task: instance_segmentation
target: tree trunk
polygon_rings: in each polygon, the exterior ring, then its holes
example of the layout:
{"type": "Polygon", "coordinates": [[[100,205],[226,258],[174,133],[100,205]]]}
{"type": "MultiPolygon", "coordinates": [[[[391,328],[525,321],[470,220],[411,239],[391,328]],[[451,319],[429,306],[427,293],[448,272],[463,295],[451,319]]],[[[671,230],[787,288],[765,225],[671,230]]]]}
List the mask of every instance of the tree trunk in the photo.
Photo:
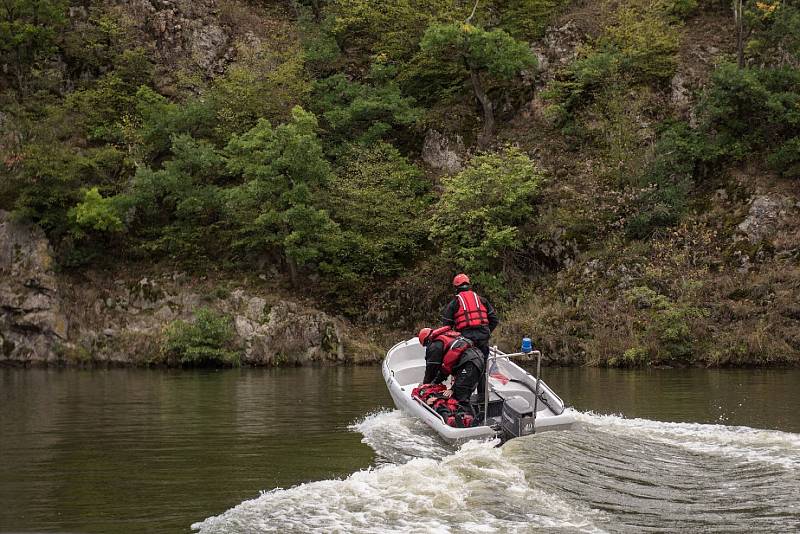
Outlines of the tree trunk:
{"type": "Polygon", "coordinates": [[[297,288],[299,284],[298,268],[296,263],[294,259],[286,255],[286,261],[289,272],[290,277],[290,281],[293,288],[297,288]]]}
{"type": "Polygon", "coordinates": [[[734,0],[734,11],[736,31],[737,64],[740,69],[744,68],[744,39],[743,16],[743,0],[734,0]]]}
{"type": "Polygon", "coordinates": [[[491,142],[494,131],[494,125],[493,106],[484,89],[479,75],[477,70],[470,68],[470,78],[474,92],[483,109],[484,122],[482,131],[478,138],[478,144],[480,148],[485,148],[491,142]]]}

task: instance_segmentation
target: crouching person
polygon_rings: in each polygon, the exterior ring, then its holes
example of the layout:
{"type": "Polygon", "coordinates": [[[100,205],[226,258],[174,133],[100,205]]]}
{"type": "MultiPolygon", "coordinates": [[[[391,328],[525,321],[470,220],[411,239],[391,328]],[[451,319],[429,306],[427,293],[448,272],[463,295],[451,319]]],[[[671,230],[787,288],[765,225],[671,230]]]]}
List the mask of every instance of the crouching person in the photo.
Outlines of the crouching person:
{"type": "Polygon", "coordinates": [[[453,382],[450,389],[442,393],[446,398],[451,396],[457,400],[461,406],[472,411],[472,407],[470,403],[470,397],[481,380],[484,370],[484,359],[482,351],[465,338],[459,338],[445,355],[439,375],[453,374],[453,382]],[[458,346],[463,344],[467,346],[458,346]]]}
{"type": "Polygon", "coordinates": [[[449,373],[441,374],[441,367],[445,357],[452,345],[460,336],[459,332],[453,330],[448,326],[435,329],[427,328],[423,328],[419,331],[418,338],[419,342],[425,349],[426,368],[422,384],[439,384],[445,380],[449,373]]]}

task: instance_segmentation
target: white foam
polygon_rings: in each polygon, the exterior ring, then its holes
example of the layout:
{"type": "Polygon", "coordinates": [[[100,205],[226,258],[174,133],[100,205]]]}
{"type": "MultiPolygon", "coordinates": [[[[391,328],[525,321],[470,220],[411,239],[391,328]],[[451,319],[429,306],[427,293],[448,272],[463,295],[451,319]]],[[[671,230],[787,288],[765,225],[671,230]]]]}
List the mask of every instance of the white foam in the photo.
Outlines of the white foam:
{"type": "Polygon", "coordinates": [[[592,413],[576,412],[576,417],[579,421],[598,426],[601,430],[614,433],[635,431],[637,436],[645,436],[651,439],[697,452],[733,458],[753,462],[762,462],[779,466],[791,470],[800,470],[800,434],[771,430],[756,429],[747,427],[692,423],[661,422],[644,419],[629,419],[616,415],[600,415],[592,413]]]}
{"type": "Polygon", "coordinates": [[[443,459],[417,458],[400,465],[390,464],[358,472],[343,480],[328,480],[304,484],[288,489],[275,489],[243,503],[220,515],[191,526],[202,533],[277,532],[359,532],[365,533],[404,532],[526,532],[544,528],[559,528],[583,532],[603,532],[586,518],[593,513],[587,509],[577,509],[554,495],[529,487],[523,471],[510,462],[492,443],[472,442],[443,459]]]}
{"type": "Polygon", "coordinates": [[[371,414],[350,426],[350,430],[363,434],[362,442],[374,449],[380,459],[394,463],[402,463],[415,458],[432,458],[439,459],[453,452],[453,449],[437,438],[436,434],[429,429],[426,425],[417,419],[408,416],[398,410],[382,411],[371,414]]]}

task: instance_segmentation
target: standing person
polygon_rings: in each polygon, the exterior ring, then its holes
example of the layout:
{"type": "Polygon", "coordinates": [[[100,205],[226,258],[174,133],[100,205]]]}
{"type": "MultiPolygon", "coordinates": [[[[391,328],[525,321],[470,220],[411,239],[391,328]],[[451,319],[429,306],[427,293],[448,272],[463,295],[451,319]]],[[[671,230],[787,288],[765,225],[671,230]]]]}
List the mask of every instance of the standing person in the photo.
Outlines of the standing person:
{"type": "MultiPolygon", "coordinates": [[[[455,275],[452,283],[456,291],[456,296],[445,307],[442,312],[442,323],[452,327],[474,343],[475,347],[482,352],[484,360],[484,368],[488,364],[489,348],[489,340],[492,332],[499,322],[493,306],[485,299],[472,290],[469,277],[463,273],[455,275]]],[[[483,403],[485,395],[485,374],[481,372],[479,382],[477,386],[477,402],[483,403]]]]}
{"type": "Polygon", "coordinates": [[[456,295],[445,307],[442,312],[442,324],[452,327],[474,343],[487,358],[489,354],[489,340],[492,332],[499,322],[494,309],[490,303],[471,289],[469,277],[462,273],[456,275],[452,281],[456,291],[456,295]]]}

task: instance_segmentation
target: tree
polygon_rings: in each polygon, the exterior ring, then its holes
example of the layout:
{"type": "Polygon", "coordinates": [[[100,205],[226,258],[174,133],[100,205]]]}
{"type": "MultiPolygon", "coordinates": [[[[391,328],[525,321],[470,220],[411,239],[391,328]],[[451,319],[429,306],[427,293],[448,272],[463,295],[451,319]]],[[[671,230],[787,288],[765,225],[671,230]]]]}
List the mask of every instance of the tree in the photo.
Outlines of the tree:
{"type": "Polygon", "coordinates": [[[316,83],[313,95],[313,109],[321,115],[326,133],[326,141],[332,145],[327,148],[335,152],[341,144],[351,140],[363,145],[369,145],[378,141],[394,131],[414,125],[422,114],[412,98],[403,96],[397,84],[392,79],[394,68],[377,61],[372,67],[365,83],[360,83],[348,80],[344,74],[336,74],[316,83]]]}
{"type": "Polygon", "coordinates": [[[267,120],[262,119],[250,130],[239,136],[233,136],[226,149],[228,156],[227,168],[229,172],[242,178],[244,182],[239,186],[226,189],[228,220],[238,234],[234,245],[251,254],[278,252],[286,262],[293,284],[299,284],[299,268],[323,258],[327,239],[338,230],[326,211],[316,206],[320,199],[317,193],[331,178],[331,170],[323,155],[321,144],[316,132],[319,125],[315,116],[299,107],[292,109],[292,121],[274,128],[267,120]]]}
{"type": "Polygon", "coordinates": [[[456,62],[463,64],[465,77],[469,79],[473,91],[482,108],[484,120],[482,132],[478,140],[480,146],[486,146],[491,140],[494,130],[494,107],[488,93],[488,86],[494,81],[511,79],[525,69],[534,68],[538,63],[526,43],[516,40],[503,30],[485,30],[466,22],[464,23],[433,24],[427,28],[420,44],[422,51],[433,56],[443,63],[449,64],[456,62]]]}
{"type": "Polygon", "coordinates": [[[376,278],[396,275],[414,260],[417,252],[427,244],[428,226],[424,216],[433,200],[430,190],[431,185],[420,169],[403,157],[398,150],[388,143],[379,142],[369,147],[351,146],[330,186],[330,201],[331,215],[342,228],[342,241],[339,245],[338,263],[334,267],[336,276],[348,277],[352,272],[361,284],[365,278],[376,278]]]}
{"type": "Polygon", "coordinates": [[[503,276],[494,274],[498,270],[504,271],[511,266],[511,254],[522,247],[519,230],[522,225],[529,221],[535,212],[535,201],[545,178],[526,154],[515,148],[509,148],[500,153],[488,153],[475,157],[464,171],[443,181],[445,190],[436,207],[431,223],[431,239],[441,246],[441,253],[459,268],[476,272],[484,287],[497,290],[501,287],[503,276]]]}
{"type": "Polygon", "coordinates": [[[52,54],[56,49],[56,40],[59,31],[67,22],[66,11],[68,2],[62,0],[4,0],[0,5],[0,63],[9,64],[16,76],[17,89],[23,89],[26,72],[38,61],[52,54]]]}

